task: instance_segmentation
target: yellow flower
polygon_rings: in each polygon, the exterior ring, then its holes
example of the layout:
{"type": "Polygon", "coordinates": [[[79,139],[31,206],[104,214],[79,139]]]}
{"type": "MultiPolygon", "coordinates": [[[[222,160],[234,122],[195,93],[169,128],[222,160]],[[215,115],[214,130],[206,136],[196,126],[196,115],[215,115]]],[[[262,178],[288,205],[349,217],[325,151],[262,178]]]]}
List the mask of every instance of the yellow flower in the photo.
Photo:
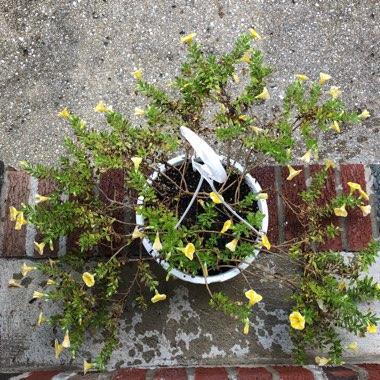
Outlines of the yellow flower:
{"type": "Polygon", "coordinates": [[[344,281],[340,281],[342,282],[339,282],[338,287],[339,290],[341,291],[346,289],[346,283],[344,281]]]}
{"type": "Polygon", "coordinates": [[[251,289],[246,292],[245,291],[245,295],[249,300],[249,302],[248,306],[250,307],[252,306],[263,299],[263,297],[255,292],[255,291],[251,289]]]}
{"type": "Polygon", "coordinates": [[[330,128],[335,130],[336,132],[340,133],[340,127],[338,122],[336,121],[334,121],[334,122],[331,126],[330,128]]]}
{"type": "Polygon", "coordinates": [[[351,193],[356,190],[361,190],[361,185],[357,183],[352,182],[348,182],[347,184],[350,188],[350,191],[351,193]]]}
{"type": "Polygon", "coordinates": [[[270,95],[266,87],[264,87],[262,91],[259,95],[256,96],[256,98],[265,100],[269,100],[270,99],[270,95]]]}
{"type": "Polygon", "coordinates": [[[344,204],[339,208],[334,208],[334,213],[336,216],[347,217],[348,214],[345,208],[345,204],[344,204]]]}
{"type": "Polygon", "coordinates": [[[311,156],[311,150],[309,150],[305,153],[306,154],[302,156],[301,160],[306,163],[308,164],[310,162],[311,156]]]}
{"type": "Polygon", "coordinates": [[[83,371],[85,376],[89,370],[96,367],[98,365],[95,363],[91,363],[87,362],[84,358],[83,371]]]}
{"type": "Polygon", "coordinates": [[[241,59],[242,62],[245,62],[249,64],[251,61],[250,57],[249,57],[248,53],[245,53],[241,59]]]}
{"type": "Polygon", "coordinates": [[[268,239],[266,235],[264,233],[262,236],[262,243],[261,241],[262,246],[263,246],[269,250],[270,250],[271,246],[271,244],[268,239]]]}
{"type": "Polygon", "coordinates": [[[71,116],[69,112],[67,107],[66,107],[56,115],[59,117],[65,118],[69,118],[71,116]]]}
{"type": "Polygon", "coordinates": [[[223,227],[220,232],[223,233],[224,233],[231,227],[232,223],[232,221],[231,220],[227,220],[224,224],[223,227]]]}
{"type": "Polygon", "coordinates": [[[324,161],[326,165],[326,169],[327,169],[331,168],[329,167],[336,168],[336,164],[332,161],[328,159],[324,159],[324,161]]]}
{"type": "Polygon", "coordinates": [[[369,205],[365,205],[367,206],[360,206],[360,208],[363,214],[363,217],[365,217],[371,213],[371,206],[369,205]]]}
{"type": "Polygon", "coordinates": [[[63,346],[59,344],[58,339],[55,339],[55,355],[56,359],[59,359],[59,357],[62,352],[64,348],[63,346]]]}
{"type": "Polygon", "coordinates": [[[142,79],[142,68],[139,68],[139,69],[130,73],[132,75],[137,79],[140,80],[142,79]]]}
{"type": "Polygon", "coordinates": [[[166,295],[164,294],[159,294],[157,290],[156,289],[156,293],[155,296],[151,298],[151,302],[154,303],[165,300],[166,299],[166,295]]]}
{"type": "Polygon", "coordinates": [[[70,343],[69,332],[67,328],[64,338],[64,339],[62,343],[62,347],[67,348],[71,347],[70,346],[70,343]]]}
{"type": "Polygon", "coordinates": [[[323,366],[327,365],[330,361],[330,359],[323,357],[321,358],[317,356],[316,358],[315,356],[315,361],[319,366],[323,366]]]}
{"type": "Polygon", "coordinates": [[[135,170],[139,170],[138,169],[142,161],[142,158],[140,157],[132,157],[131,159],[134,165],[135,170]]]}
{"type": "Polygon", "coordinates": [[[140,108],[136,107],[134,111],[134,115],[136,116],[140,116],[145,114],[145,110],[144,110],[140,108]]]}
{"type": "Polygon", "coordinates": [[[42,202],[44,202],[50,200],[50,197],[43,196],[38,194],[36,194],[35,197],[35,203],[38,204],[42,202]]]}
{"type": "Polygon", "coordinates": [[[95,282],[95,276],[88,272],[84,272],[86,273],[83,273],[82,279],[88,287],[90,287],[94,286],[95,282]]]}
{"type": "Polygon", "coordinates": [[[42,323],[46,322],[49,320],[44,317],[42,312],[40,312],[37,322],[37,326],[40,327],[42,323]]]}
{"type": "Polygon", "coordinates": [[[17,230],[21,230],[22,225],[24,225],[28,223],[24,218],[23,216],[23,212],[20,211],[17,216],[16,220],[15,229],[17,230]]]}
{"type": "Polygon", "coordinates": [[[236,249],[238,241],[238,239],[233,239],[233,240],[225,245],[225,247],[229,249],[230,251],[234,252],[236,249]]]}
{"type": "Polygon", "coordinates": [[[193,39],[197,34],[195,33],[190,33],[190,34],[186,36],[181,38],[181,42],[184,43],[186,43],[191,44],[193,39]]]}
{"type": "Polygon", "coordinates": [[[181,248],[181,250],[189,260],[193,260],[193,255],[195,251],[195,247],[192,243],[188,243],[186,247],[185,248],[181,248]]]}
{"type": "Polygon", "coordinates": [[[306,75],[299,74],[295,74],[295,76],[300,80],[298,81],[302,82],[309,79],[306,75]]]}
{"type": "Polygon", "coordinates": [[[219,193],[218,196],[215,192],[211,192],[209,195],[213,202],[217,204],[220,204],[222,202],[223,198],[219,193]]]}
{"type": "Polygon", "coordinates": [[[257,134],[265,132],[264,131],[264,129],[253,126],[249,127],[257,134]]]}
{"type": "Polygon", "coordinates": [[[296,170],[289,165],[288,164],[289,176],[288,175],[287,180],[291,180],[302,172],[302,170],[296,170]]]}
{"type": "Polygon", "coordinates": [[[235,83],[239,84],[240,82],[240,80],[237,74],[233,73],[232,76],[235,83]]]}
{"type": "Polygon", "coordinates": [[[54,280],[50,279],[47,280],[47,285],[56,285],[57,284],[54,280]]]}
{"type": "Polygon", "coordinates": [[[328,80],[331,79],[331,76],[325,73],[321,72],[320,74],[320,78],[319,82],[321,86],[322,85],[328,80]]]}
{"type": "Polygon", "coordinates": [[[330,90],[328,92],[332,97],[334,99],[340,96],[342,92],[340,91],[339,87],[335,86],[331,86],[330,90]]]}
{"type": "Polygon", "coordinates": [[[37,243],[35,240],[34,242],[34,247],[37,252],[41,255],[43,255],[44,248],[46,244],[45,242],[37,243]]]}
{"type": "Polygon", "coordinates": [[[262,40],[262,38],[257,32],[257,31],[252,28],[249,29],[250,35],[250,37],[254,39],[262,40]]]}
{"type": "Polygon", "coordinates": [[[248,317],[245,321],[244,330],[243,329],[244,334],[248,334],[249,333],[249,329],[250,323],[248,317]]]}
{"type": "Polygon", "coordinates": [[[140,238],[140,239],[144,237],[144,233],[140,231],[136,226],[132,234],[132,240],[135,239],[140,238]]]}
{"type": "Polygon", "coordinates": [[[154,250],[158,251],[162,250],[162,246],[159,235],[159,232],[157,232],[156,235],[154,242],[153,247],[154,250]]]}
{"type": "Polygon", "coordinates": [[[35,299],[40,298],[42,298],[48,295],[46,294],[41,292],[35,291],[33,293],[33,298],[35,299]]]}
{"type": "Polygon", "coordinates": [[[50,257],[49,259],[49,263],[52,269],[54,267],[57,262],[57,260],[52,260],[50,257]]]}
{"type": "Polygon", "coordinates": [[[369,321],[367,324],[367,332],[372,333],[370,334],[375,334],[377,330],[377,326],[376,325],[372,325],[369,321]]]}
{"type": "Polygon", "coordinates": [[[241,115],[240,114],[239,119],[245,121],[248,119],[248,116],[246,115],[241,115]]]}
{"type": "Polygon", "coordinates": [[[369,112],[365,109],[359,116],[361,119],[366,119],[370,117],[371,116],[369,112]]]}
{"type": "Polygon", "coordinates": [[[350,344],[347,346],[347,349],[354,351],[358,351],[358,344],[359,343],[355,342],[350,344]]]}
{"type": "Polygon", "coordinates": [[[258,200],[262,199],[263,200],[267,200],[268,198],[268,194],[266,193],[261,193],[257,195],[256,194],[256,199],[258,200]]]}
{"type": "Polygon", "coordinates": [[[10,287],[14,287],[21,288],[22,286],[19,282],[14,279],[10,279],[8,282],[8,286],[10,287]]]}
{"type": "Polygon", "coordinates": [[[27,276],[29,272],[30,272],[37,269],[37,267],[33,266],[34,267],[30,266],[29,266],[25,263],[24,262],[21,268],[21,270],[23,277],[27,276]]]}
{"type": "Polygon", "coordinates": [[[366,192],[361,189],[359,189],[360,194],[359,198],[362,199],[367,200],[365,201],[369,201],[369,197],[366,192]]]}
{"type": "Polygon", "coordinates": [[[102,102],[104,101],[100,101],[94,109],[95,112],[107,112],[112,111],[112,107],[110,106],[111,107],[106,107],[104,103],[102,102]]]}
{"type": "Polygon", "coordinates": [[[305,319],[298,311],[294,311],[294,312],[290,314],[289,319],[291,323],[291,327],[298,330],[303,330],[305,326],[305,319]]]}
{"type": "Polygon", "coordinates": [[[10,220],[12,221],[16,221],[18,215],[20,211],[18,211],[15,207],[11,206],[10,208],[9,206],[10,216],[10,220]]]}

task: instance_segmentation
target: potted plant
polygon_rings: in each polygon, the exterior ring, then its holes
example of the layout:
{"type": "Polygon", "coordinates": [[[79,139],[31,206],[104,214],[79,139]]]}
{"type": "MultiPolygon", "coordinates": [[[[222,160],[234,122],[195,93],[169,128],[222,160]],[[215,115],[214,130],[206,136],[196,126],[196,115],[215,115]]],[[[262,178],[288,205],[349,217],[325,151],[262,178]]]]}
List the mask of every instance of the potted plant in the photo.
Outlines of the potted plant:
{"type": "MultiPolygon", "coordinates": [[[[256,166],[275,162],[283,165],[299,159],[296,148],[302,151],[301,160],[307,164],[318,155],[318,140],[322,133],[339,133],[342,125],[359,122],[369,116],[368,112],[348,112],[340,98],[341,92],[337,86],[325,87],[330,75],[321,73],[318,81],[312,81],[306,75],[297,74],[285,93],[280,110],[265,122],[260,116],[259,107],[271,97],[266,84],[271,70],[263,61],[262,53],[251,45],[262,38],[253,29],[238,38],[231,52],[218,56],[204,53],[191,34],[182,39],[188,50],[187,60],[182,64],[180,75],[164,90],[144,80],[142,68],[131,73],[137,80],[136,91],[145,97],[147,103],[135,109],[137,122],[133,123],[101,101],[95,108],[96,112],[104,113],[109,129],[104,131],[88,128],[85,122],[65,108],[58,114],[69,121],[75,138],[64,140],[69,153],[55,168],[22,163],[24,170],[40,179],[48,179],[55,184],[55,190],[47,196],[38,196],[36,203],[9,211],[17,229],[30,222],[43,236],[34,245],[42,257],[59,237],[77,234],[77,244],[62,257],[32,267],[24,265],[23,274],[38,269],[48,276],[47,289],[35,292],[34,297],[62,303],[61,311],[49,317],[50,324],[61,328],[63,340],[57,338],[55,348],[57,358],[65,347],[74,354],[83,344],[85,332],[91,328],[102,329],[105,337],[104,347],[93,363],[84,362],[85,371],[93,367],[103,369],[118,341],[117,332],[118,321],[132,288],[144,284],[152,293],[150,301],[154,303],[166,300],[150,267],[156,258],[171,275],[205,285],[210,294],[210,305],[243,322],[243,333],[248,333],[253,306],[263,298],[248,285],[242,292],[244,301],[231,299],[221,292],[214,292],[208,285],[215,281],[224,281],[247,269],[259,251],[271,252],[271,243],[266,235],[268,225],[267,194],[261,191],[258,179],[252,178],[249,173],[256,166]],[[95,190],[101,174],[122,169],[128,194],[128,201],[119,200],[95,190]],[[134,267],[135,273],[127,288],[120,292],[121,280],[126,268],[134,267]],[[108,256],[92,256],[93,249],[108,246],[108,256]],[[142,246],[146,247],[153,257],[145,256],[142,246]],[[127,211],[127,218],[120,216],[120,210],[127,211]],[[84,269],[89,262],[92,269],[84,269]]],[[[320,219],[333,215],[347,216],[346,208],[361,207],[366,213],[370,212],[363,190],[358,188],[348,196],[342,195],[323,205],[318,204],[331,162],[327,160],[326,165],[314,178],[309,189],[302,196],[304,207],[300,214],[311,227],[297,241],[274,248],[303,266],[302,276],[287,282],[293,289],[294,309],[289,317],[297,362],[308,361],[304,345],[328,350],[331,363],[339,363],[342,352],[339,337],[332,332],[336,325],[358,333],[375,332],[378,319],[373,313],[360,313],[355,302],[361,298],[347,290],[345,297],[351,302],[341,306],[336,290],[343,272],[337,272],[338,253],[322,253],[317,244],[335,236],[339,228],[333,224],[322,229],[320,219]],[[340,325],[340,307],[347,307],[346,320],[356,320],[354,325],[340,325]]],[[[349,265],[344,264],[344,277],[360,288],[365,299],[380,296],[372,279],[363,284],[358,274],[367,268],[377,255],[378,244],[374,241],[367,250],[349,265]]],[[[148,303],[142,293],[135,299],[141,308],[148,309],[148,303]]],[[[300,173],[289,165],[289,182],[300,173]]],[[[48,318],[40,314],[38,325],[48,318]]]]}

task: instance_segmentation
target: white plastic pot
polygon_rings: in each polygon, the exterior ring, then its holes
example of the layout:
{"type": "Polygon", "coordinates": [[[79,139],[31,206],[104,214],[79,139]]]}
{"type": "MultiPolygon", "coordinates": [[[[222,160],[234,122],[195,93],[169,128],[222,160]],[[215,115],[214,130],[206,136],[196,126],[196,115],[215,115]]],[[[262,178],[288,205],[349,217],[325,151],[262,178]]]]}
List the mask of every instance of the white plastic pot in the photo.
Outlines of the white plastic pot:
{"type": "MultiPolygon", "coordinates": [[[[260,251],[259,249],[255,249],[250,256],[246,258],[245,262],[241,263],[237,267],[216,275],[208,276],[207,279],[207,284],[226,281],[233,278],[238,275],[241,271],[245,269],[253,262],[260,251]]],[[[185,281],[197,284],[206,284],[204,276],[192,276],[184,273],[177,269],[172,269],[170,272],[171,275],[185,281]]],[[[170,267],[169,263],[159,257],[160,256],[159,252],[153,250],[152,244],[148,238],[143,238],[143,246],[151,256],[155,258],[158,263],[166,270],[170,267]]],[[[268,229],[269,217],[267,203],[264,199],[257,200],[259,209],[264,216],[260,230],[265,235],[268,229]]],[[[262,189],[257,181],[249,173],[245,177],[246,182],[253,193],[260,193],[262,189]]],[[[183,162],[186,156],[182,155],[169,160],[168,163],[173,166],[180,166],[183,162]]],[[[142,215],[136,214],[136,223],[143,226],[144,222],[142,215]]],[[[243,172],[243,167],[238,163],[236,162],[232,165],[241,173],[243,172]]],[[[151,177],[152,181],[153,181],[157,178],[159,173],[155,172],[151,177]]],[[[138,204],[143,204],[143,197],[138,198],[138,204]]],[[[159,172],[163,172],[166,170],[164,165],[162,165],[159,172]]],[[[262,238],[258,237],[256,241],[260,242],[262,238]]],[[[223,157],[219,158],[223,161],[223,157]]]]}

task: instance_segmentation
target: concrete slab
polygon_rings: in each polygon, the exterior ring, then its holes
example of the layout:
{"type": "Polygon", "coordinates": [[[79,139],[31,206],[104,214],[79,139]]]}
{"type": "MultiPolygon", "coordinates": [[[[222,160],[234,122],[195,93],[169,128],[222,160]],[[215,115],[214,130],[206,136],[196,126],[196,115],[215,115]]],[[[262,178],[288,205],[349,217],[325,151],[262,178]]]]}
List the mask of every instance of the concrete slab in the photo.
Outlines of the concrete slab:
{"type": "MultiPolygon", "coordinates": [[[[243,326],[229,317],[210,309],[208,294],[203,287],[176,280],[164,281],[166,274],[157,264],[156,271],[161,282],[160,292],[167,294],[167,300],[158,304],[151,304],[147,312],[140,312],[133,303],[127,305],[125,313],[120,323],[120,346],[114,354],[108,366],[109,370],[125,367],[192,366],[221,366],[269,364],[291,364],[291,344],[288,333],[288,318],[290,307],[288,299],[290,292],[286,287],[264,278],[259,272],[254,276],[248,276],[256,291],[263,296],[263,301],[254,306],[254,312],[249,335],[243,335],[243,326]]],[[[35,327],[40,309],[34,304],[29,304],[34,290],[41,290],[45,280],[35,272],[31,272],[22,282],[24,289],[8,288],[8,280],[13,277],[20,278],[21,265],[25,261],[12,259],[0,259],[1,274],[0,281],[0,368],[13,370],[62,365],[82,367],[83,359],[91,360],[100,348],[100,335],[95,333],[88,336],[88,344],[79,352],[75,361],[71,360],[68,352],[63,353],[59,361],[55,360],[53,344],[56,337],[63,339],[63,332],[53,331],[46,323],[41,327],[35,327]]],[[[380,361],[380,342],[379,333],[359,339],[347,335],[344,342],[348,344],[355,340],[359,342],[360,351],[345,359],[352,362],[367,361],[380,361]]],[[[213,290],[222,290],[232,297],[239,297],[242,289],[249,290],[241,276],[226,283],[212,286],[213,290]]],[[[290,267],[284,262],[273,267],[272,259],[263,256],[257,260],[272,270],[284,274],[290,267]]],[[[54,310],[49,303],[42,301],[37,301],[48,318],[54,310]]],[[[380,312],[380,304],[370,305],[374,311],[380,312]]],[[[379,268],[373,268],[374,275],[379,276],[379,268]]],[[[27,260],[27,265],[32,265],[33,261],[27,260]]],[[[128,281],[128,274],[124,280],[128,281]]]]}
{"type": "Polygon", "coordinates": [[[134,107],[142,104],[133,95],[134,80],[129,72],[143,66],[145,77],[164,86],[174,78],[186,50],[180,42],[180,37],[191,32],[198,32],[197,38],[209,51],[222,52],[228,51],[237,35],[253,26],[265,38],[257,45],[265,52],[266,58],[275,69],[269,86],[272,96],[268,109],[278,104],[286,86],[296,73],[306,74],[311,78],[317,78],[320,71],[329,73],[334,79],[331,83],[341,87],[344,99],[353,111],[368,109],[373,116],[360,128],[351,128],[347,136],[331,133],[325,138],[324,151],[343,162],[378,162],[379,154],[375,148],[380,142],[379,54],[380,50],[380,3],[375,0],[360,1],[348,0],[334,1],[264,0],[178,0],[110,1],[74,0],[59,2],[53,0],[31,1],[15,1],[3,0],[0,12],[0,88],[3,105],[0,110],[0,158],[9,165],[21,161],[54,163],[62,151],[63,137],[69,134],[69,126],[55,116],[65,105],[99,128],[103,126],[103,119],[91,111],[100,99],[128,115],[132,115],[134,107]]]}

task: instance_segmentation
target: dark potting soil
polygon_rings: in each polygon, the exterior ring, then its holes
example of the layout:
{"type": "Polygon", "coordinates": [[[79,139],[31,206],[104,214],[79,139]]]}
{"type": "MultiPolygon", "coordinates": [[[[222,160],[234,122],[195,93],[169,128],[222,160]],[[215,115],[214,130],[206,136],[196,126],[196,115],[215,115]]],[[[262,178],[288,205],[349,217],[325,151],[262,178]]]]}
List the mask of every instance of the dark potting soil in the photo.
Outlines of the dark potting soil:
{"type": "MultiPolygon", "coordinates": [[[[182,175],[185,163],[178,167],[170,167],[154,181],[154,186],[157,191],[159,201],[165,204],[165,206],[180,218],[185,211],[200,181],[200,174],[192,169],[191,163],[188,162],[186,172],[182,175]],[[187,190],[191,194],[182,193],[178,199],[180,189],[176,186],[181,186],[181,190],[187,190]]],[[[257,202],[253,203],[250,209],[245,211],[237,209],[234,205],[237,198],[240,202],[252,191],[244,179],[238,187],[240,176],[232,171],[224,185],[214,182],[215,188],[222,193],[224,200],[231,205],[240,216],[244,217],[247,211],[256,213],[258,210],[257,202]]],[[[210,185],[204,180],[197,198],[182,223],[183,226],[189,227],[195,224],[198,215],[205,211],[197,200],[201,199],[208,203],[211,200],[209,195],[212,191],[210,185]]],[[[215,205],[219,212],[210,230],[219,231],[221,230],[226,220],[231,219],[236,223],[240,222],[227,211],[222,204],[215,205]]],[[[218,241],[218,247],[221,251],[225,249],[225,245],[231,241],[231,236],[222,236],[218,241]]],[[[209,275],[220,273],[229,270],[229,268],[221,268],[217,271],[209,271],[209,275]]],[[[205,231],[201,236],[207,240],[212,234],[205,231]]],[[[230,263],[219,263],[228,265],[230,263]]]]}
{"type": "MultiPolygon", "coordinates": [[[[182,193],[178,202],[179,188],[173,184],[181,185],[181,180],[185,179],[186,185],[182,182],[181,189],[183,190],[187,189],[189,193],[194,193],[200,181],[200,174],[192,169],[191,163],[189,163],[187,169],[182,178],[181,172],[182,166],[177,168],[169,167],[165,174],[174,182],[170,182],[165,176],[160,175],[155,182],[158,186],[159,192],[158,196],[160,201],[165,203],[168,208],[174,212],[178,206],[178,219],[183,214],[191,200],[192,194],[182,193]]],[[[236,191],[240,177],[237,173],[231,173],[228,177],[227,182],[223,185],[214,182],[214,185],[217,190],[222,190],[222,194],[225,201],[232,206],[235,202],[236,191]]],[[[194,224],[199,213],[204,211],[199,202],[195,201],[182,224],[188,227],[194,224]]],[[[210,185],[204,180],[197,198],[206,201],[210,200],[209,194],[212,192],[210,185]]],[[[240,201],[252,191],[245,181],[241,181],[240,188],[236,198],[240,201]]],[[[226,215],[219,213],[218,217],[214,225],[214,230],[220,230],[226,220],[226,215]]],[[[258,209],[257,203],[254,203],[249,211],[255,213],[258,209]]],[[[223,205],[216,205],[220,210],[224,210],[223,205]]],[[[244,212],[236,210],[242,216],[244,217],[244,212]]]]}

